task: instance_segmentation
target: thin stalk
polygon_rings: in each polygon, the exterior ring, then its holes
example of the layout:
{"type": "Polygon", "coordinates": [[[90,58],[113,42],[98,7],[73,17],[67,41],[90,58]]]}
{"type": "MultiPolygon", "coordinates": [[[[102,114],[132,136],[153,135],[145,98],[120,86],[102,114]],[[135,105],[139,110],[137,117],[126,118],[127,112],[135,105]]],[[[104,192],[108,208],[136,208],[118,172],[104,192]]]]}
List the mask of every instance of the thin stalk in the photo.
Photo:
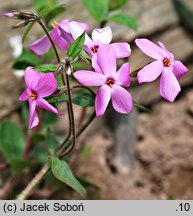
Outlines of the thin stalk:
{"type": "Polygon", "coordinates": [[[72,145],[70,149],[69,148],[69,153],[74,149],[76,142],[76,133],[75,124],[74,115],[72,103],[72,98],[70,88],[69,76],[66,73],[66,81],[67,91],[68,99],[69,109],[70,117],[70,121],[72,136],[72,145]]]}
{"type": "MultiPolygon", "coordinates": [[[[16,200],[24,200],[28,198],[31,194],[36,186],[40,183],[43,178],[47,173],[50,169],[50,163],[47,162],[43,167],[38,173],[27,186],[16,198],[16,200]]],[[[94,119],[96,116],[94,111],[92,114],[80,130],[77,132],[76,137],[77,138],[82,134],[94,119]]],[[[60,146],[57,152],[58,154],[56,155],[60,155],[60,158],[66,155],[67,154],[60,154],[63,152],[63,148],[62,150],[60,146]]],[[[66,149],[70,146],[72,142],[72,137],[69,141],[68,139],[67,145],[65,149],[66,149]]]]}
{"type": "Polygon", "coordinates": [[[41,20],[40,19],[36,22],[38,22],[45,32],[49,39],[51,43],[55,53],[58,63],[60,63],[60,58],[57,50],[55,44],[52,39],[47,29],[41,20]]]}
{"type": "MultiPolygon", "coordinates": [[[[36,22],[38,22],[45,32],[49,39],[51,43],[55,53],[58,63],[60,63],[60,58],[55,45],[46,27],[40,19],[36,22]]],[[[71,121],[71,117],[72,119],[71,114],[70,106],[69,103],[71,102],[67,102],[67,106],[69,121],[69,131],[67,136],[64,142],[68,142],[66,141],[69,140],[70,137],[72,132],[71,121]]],[[[67,85],[65,83],[65,79],[62,73],[61,72],[61,77],[63,85],[63,86],[67,85]]],[[[67,87],[67,92],[71,91],[68,88],[67,87]]]]}

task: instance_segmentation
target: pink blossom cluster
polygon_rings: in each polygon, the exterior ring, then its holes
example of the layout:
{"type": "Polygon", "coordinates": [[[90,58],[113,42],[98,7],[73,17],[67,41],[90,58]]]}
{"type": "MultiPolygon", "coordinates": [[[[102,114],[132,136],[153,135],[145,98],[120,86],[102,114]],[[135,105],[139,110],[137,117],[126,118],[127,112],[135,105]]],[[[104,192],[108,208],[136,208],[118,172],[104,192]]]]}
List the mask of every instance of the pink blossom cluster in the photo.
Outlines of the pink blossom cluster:
{"type": "MultiPolygon", "coordinates": [[[[92,62],[93,71],[83,70],[76,71],[73,75],[80,83],[86,86],[98,86],[98,88],[95,100],[95,108],[97,116],[103,116],[111,99],[113,108],[118,112],[126,114],[132,111],[132,96],[125,88],[130,86],[130,63],[125,63],[117,70],[117,59],[128,57],[131,55],[130,45],[126,42],[112,43],[112,33],[111,28],[108,26],[103,28],[97,28],[92,31],[91,38],[86,33],[84,45],[84,49],[90,57],[92,62]]],[[[188,70],[181,62],[175,59],[173,54],[167,50],[163,43],[159,42],[159,46],[148,40],[148,39],[141,38],[135,40],[136,45],[147,55],[155,59],[155,61],[147,65],[137,73],[137,77],[138,83],[147,82],[152,82],[160,76],[160,93],[163,98],[170,102],[174,101],[181,89],[179,84],[178,79],[184,75],[188,70]]],[[[57,82],[55,76],[51,73],[44,74],[37,72],[30,67],[28,67],[25,72],[25,81],[28,88],[20,95],[19,100],[28,100],[30,108],[29,120],[29,127],[31,128],[37,125],[39,121],[35,107],[39,107],[48,110],[57,114],[61,114],[43,98],[53,94],[57,88],[57,82]]],[[[59,23],[55,22],[51,31],[50,34],[54,42],[61,51],[67,50],[70,44],[84,32],[89,32],[89,28],[88,24],[68,20],[64,20],[59,23]]],[[[44,36],[36,41],[29,45],[29,49],[38,55],[42,55],[49,51],[51,44],[48,37],[44,36]]],[[[6,13],[5,16],[12,17],[10,13],[6,13]]]]}

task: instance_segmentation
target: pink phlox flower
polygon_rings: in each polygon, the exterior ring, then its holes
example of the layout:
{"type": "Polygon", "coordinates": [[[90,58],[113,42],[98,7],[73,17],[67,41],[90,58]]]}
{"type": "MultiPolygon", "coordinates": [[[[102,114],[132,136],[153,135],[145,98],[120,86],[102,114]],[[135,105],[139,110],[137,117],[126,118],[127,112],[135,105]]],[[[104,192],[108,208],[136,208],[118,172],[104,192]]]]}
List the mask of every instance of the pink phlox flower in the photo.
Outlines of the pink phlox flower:
{"type": "MultiPolygon", "coordinates": [[[[72,21],[71,20],[64,20],[58,23],[56,22],[55,21],[52,25],[53,29],[50,32],[50,34],[54,42],[58,47],[61,51],[68,49],[69,45],[74,41],[70,32],[69,25],[72,21]]],[[[29,49],[38,55],[42,55],[46,53],[50,50],[51,46],[50,40],[49,39],[46,34],[46,36],[43,37],[37,40],[29,45],[29,49]]],[[[88,24],[84,23],[78,22],[73,21],[76,25],[81,27],[85,31],[89,31],[89,27],[88,24]]]]}
{"type": "Polygon", "coordinates": [[[98,69],[100,66],[100,71],[92,72],[94,71],[81,70],[74,73],[75,78],[82,84],[88,86],[99,86],[96,97],[95,102],[95,108],[97,116],[102,116],[106,109],[111,98],[112,98],[112,104],[115,110],[118,112],[126,114],[132,111],[132,97],[130,93],[122,87],[128,87],[130,84],[130,67],[129,63],[124,63],[116,73],[116,52],[112,45],[102,45],[97,53],[98,69]]]}
{"type": "MultiPolygon", "coordinates": [[[[112,40],[112,31],[110,27],[108,26],[107,26],[103,28],[95,28],[92,33],[92,38],[91,38],[86,34],[84,46],[85,51],[87,52],[92,59],[92,67],[96,70],[98,65],[97,60],[97,52],[100,46],[105,44],[109,44],[114,48],[116,52],[116,58],[124,58],[130,56],[131,52],[130,46],[129,44],[125,42],[113,43],[110,44],[110,43],[112,40]]],[[[84,31],[84,29],[83,29],[74,22],[71,22],[70,24],[70,28],[72,35],[74,39],[78,38],[84,31]]]]}
{"type": "Polygon", "coordinates": [[[45,109],[59,115],[63,113],[58,113],[58,110],[51,105],[44,99],[43,98],[48,96],[55,92],[57,88],[57,82],[55,77],[53,73],[43,73],[37,72],[30,67],[26,67],[28,68],[25,71],[25,82],[27,87],[21,95],[20,94],[19,100],[21,101],[28,100],[29,104],[29,128],[32,128],[38,125],[39,121],[39,119],[36,111],[36,107],[41,107],[39,108],[45,109]]]}
{"type": "Polygon", "coordinates": [[[181,61],[175,60],[174,55],[168,51],[164,44],[162,42],[158,42],[159,46],[153,43],[147,39],[136,39],[135,42],[138,47],[147,55],[157,60],[149,64],[142,69],[138,72],[137,77],[139,83],[146,82],[151,82],[153,81],[161,75],[160,86],[160,92],[161,96],[170,102],[173,102],[178,94],[181,90],[178,80],[181,77],[188,71],[188,68],[183,65],[181,61]]]}

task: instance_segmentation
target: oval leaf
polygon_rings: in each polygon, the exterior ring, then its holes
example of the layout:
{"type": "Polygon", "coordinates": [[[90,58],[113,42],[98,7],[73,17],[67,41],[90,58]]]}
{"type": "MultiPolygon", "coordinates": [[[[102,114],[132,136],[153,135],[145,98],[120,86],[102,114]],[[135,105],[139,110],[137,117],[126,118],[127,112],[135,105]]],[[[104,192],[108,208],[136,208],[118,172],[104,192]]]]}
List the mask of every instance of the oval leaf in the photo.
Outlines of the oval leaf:
{"type": "Polygon", "coordinates": [[[56,137],[54,133],[52,132],[50,128],[48,128],[47,131],[46,139],[46,143],[48,147],[48,149],[50,153],[51,154],[53,155],[55,151],[58,146],[59,142],[56,137]]]}
{"type": "Polygon", "coordinates": [[[64,160],[60,160],[60,159],[54,156],[52,156],[51,159],[51,169],[54,176],[59,180],[65,183],[71,187],[76,191],[82,196],[84,196],[86,192],[82,185],[79,182],[74,176],[70,169],[68,165],[64,160]]]}
{"type": "Polygon", "coordinates": [[[120,24],[125,25],[132,29],[136,31],[138,27],[137,21],[135,17],[126,15],[127,14],[118,14],[114,15],[110,16],[109,15],[108,20],[119,23],[120,24]]]}
{"type": "Polygon", "coordinates": [[[77,105],[79,105],[85,107],[94,106],[95,98],[91,93],[83,92],[75,94],[72,95],[72,102],[77,105]]]}
{"type": "Polygon", "coordinates": [[[73,61],[78,55],[79,55],[83,48],[85,39],[85,32],[77,38],[70,46],[67,52],[67,55],[72,58],[73,61]]]}
{"type": "Polygon", "coordinates": [[[39,16],[40,18],[45,20],[48,21],[52,19],[53,18],[58,15],[58,11],[60,14],[62,9],[63,12],[65,8],[63,4],[62,5],[54,4],[56,5],[50,4],[49,4],[44,7],[43,8],[39,14],[39,16]]]}
{"type": "Polygon", "coordinates": [[[16,160],[20,160],[22,157],[25,146],[25,140],[22,131],[16,124],[12,122],[7,120],[8,121],[3,122],[0,127],[0,149],[3,154],[5,157],[8,163],[11,161],[16,160]]]}
{"type": "Polygon", "coordinates": [[[27,66],[34,66],[38,64],[42,64],[41,63],[38,57],[34,54],[29,51],[25,50],[23,50],[22,54],[14,61],[13,68],[16,69],[21,69],[25,70],[27,66]]]}
{"type": "Polygon", "coordinates": [[[83,0],[84,3],[88,10],[94,18],[98,21],[106,20],[105,19],[108,9],[108,0],[83,0]]]}
{"type": "MultiPolygon", "coordinates": [[[[95,98],[91,93],[83,92],[79,93],[76,93],[72,95],[72,101],[74,104],[79,105],[85,107],[94,106],[95,98]]],[[[49,103],[53,103],[66,102],[68,101],[68,97],[64,95],[63,96],[55,97],[51,98],[47,100],[49,103]]]]}

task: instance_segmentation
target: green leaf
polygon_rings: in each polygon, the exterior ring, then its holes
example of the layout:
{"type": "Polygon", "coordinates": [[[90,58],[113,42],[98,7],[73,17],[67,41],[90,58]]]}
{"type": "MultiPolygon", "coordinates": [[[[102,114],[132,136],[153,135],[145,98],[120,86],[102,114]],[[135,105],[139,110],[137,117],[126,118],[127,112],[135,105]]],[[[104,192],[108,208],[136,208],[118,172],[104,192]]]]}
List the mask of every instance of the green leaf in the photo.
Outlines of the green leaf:
{"type": "Polygon", "coordinates": [[[46,139],[46,143],[48,147],[48,149],[51,155],[53,155],[55,151],[59,144],[59,142],[56,137],[54,133],[52,132],[50,128],[48,128],[47,131],[46,139]]]}
{"type": "Polygon", "coordinates": [[[45,5],[50,4],[55,4],[58,2],[55,0],[33,0],[33,4],[34,8],[38,11],[44,7],[45,5]]]}
{"type": "Polygon", "coordinates": [[[135,78],[137,77],[138,70],[137,70],[135,71],[134,71],[130,73],[130,77],[135,78]]]}
{"type": "Polygon", "coordinates": [[[84,3],[88,10],[94,18],[98,21],[102,21],[106,19],[106,17],[108,10],[108,0],[83,0],[83,4],[84,3]]]}
{"type": "Polygon", "coordinates": [[[72,102],[77,105],[79,105],[85,107],[94,106],[95,99],[94,95],[90,94],[92,93],[84,92],[80,92],[82,93],[77,93],[72,95],[72,102]]]}
{"type": "Polygon", "coordinates": [[[23,44],[25,40],[30,31],[35,23],[36,22],[32,22],[28,24],[26,28],[22,37],[22,42],[23,44]]]}
{"type": "Polygon", "coordinates": [[[141,105],[134,101],[133,102],[133,106],[134,106],[140,110],[146,112],[151,112],[151,110],[141,105]]]}
{"type": "Polygon", "coordinates": [[[36,160],[12,160],[10,163],[12,169],[14,174],[18,174],[20,172],[25,168],[29,168],[30,167],[38,164],[38,161],[36,160]]]}
{"type": "Polygon", "coordinates": [[[99,186],[98,186],[91,182],[82,177],[76,177],[81,184],[85,187],[90,187],[96,190],[100,190],[99,186]]]}
{"type": "Polygon", "coordinates": [[[59,180],[65,183],[71,187],[76,191],[82,196],[84,196],[86,192],[82,185],[79,182],[74,176],[68,165],[64,160],[60,160],[60,159],[54,156],[52,156],[51,159],[51,169],[54,176],[59,180]]]}
{"type": "Polygon", "coordinates": [[[65,11],[65,9],[64,5],[58,5],[56,6],[55,7],[55,8],[47,14],[45,18],[47,23],[48,21],[49,23],[49,21],[54,19],[65,11]]]}
{"type": "Polygon", "coordinates": [[[79,55],[83,48],[85,39],[85,32],[77,38],[70,46],[67,52],[67,55],[72,58],[73,61],[78,55],[79,55]]]}
{"type": "Polygon", "coordinates": [[[68,97],[65,95],[62,96],[54,97],[48,99],[47,101],[50,103],[54,103],[67,102],[68,101],[68,97]]]}
{"type": "Polygon", "coordinates": [[[10,121],[7,120],[3,122],[0,127],[0,149],[6,159],[6,160],[9,164],[10,161],[17,160],[21,159],[23,154],[24,149],[26,144],[25,145],[25,140],[21,129],[14,123],[10,121]]]}
{"type": "Polygon", "coordinates": [[[34,66],[42,63],[40,62],[39,58],[36,55],[29,51],[25,50],[23,50],[22,54],[14,61],[13,68],[16,69],[24,69],[22,70],[26,69],[26,67],[30,66],[34,66]]]}
{"type": "Polygon", "coordinates": [[[44,65],[39,65],[34,67],[34,71],[35,70],[39,72],[45,72],[43,73],[50,72],[55,72],[57,68],[57,65],[51,64],[42,64],[44,65]]]}
{"type": "Polygon", "coordinates": [[[22,118],[25,128],[28,129],[29,121],[29,110],[28,103],[24,103],[23,107],[22,105],[21,115],[22,113],[22,118]]]}
{"type": "Polygon", "coordinates": [[[44,143],[46,138],[45,139],[45,135],[39,133],[35,133],[34,135],[33,133],[32,140],[32,144],[33,146],[40,145],[42,144],[40,143],[44,143]]]}
{"type": "Polygon", "coordinates": [[[109,15],[108,20],[119,23],[120,24],[125,25],[132,29],[136,31],[138,27],[137,21],[135,17],[126,15],[127,14],[118,14],[114,15],[110,16],[109,15]]]}
{"type": "Polygon", "coordinates": [[[109,10],[111,11],[116,10],[124,6],[128,1],[129,0],[108,0],[109,4],[108,2],[109,6],[109,10]]]}
{"type": "MultiPolygon", "coordinates": [[[[72,102],[77,105],[79,105],[85,107],[94,106],[95,97],[90,93],[84,92],[80,92],[82,93],[76,93],[72,95],[72,102]]],[[[51,98],[47,100],[49,103],[53,103],[66,102],[68,101],[68,97],[66,96],[61,96],[57,97],[51,98]]]]}
{"type": "Polygon", "coordinates": [[[49,4],[47,5],[40,11],[39,16],[40,18],[46,20],[47,22],[53,18],[54,18],[53,15],[53,14],[57,15],[59,9],[60,13],[62,9],[63,11],[61,12],[63,12],[65,8],[64,9],[64,5],[60,5],[56,4],[57,5],[49,4]]]}
{"type": "Polygon", "coordinates": [[[193,33],[193,11],[189,9],[183,1],[177,0],[173,0],[175,8],[176,8],[176,10],[180,16],[181,20],[183,24],[187,29],[192,31],[193,33]]]}
{"type": "Polygon", "coordinates": [[[56,115],[56,114],[49,111],[45,111],[45,114],[43,124],[43,128],[46,128],[50,126],[55,124],[56,123],[58,119],[58,115],[56,115]]]}

